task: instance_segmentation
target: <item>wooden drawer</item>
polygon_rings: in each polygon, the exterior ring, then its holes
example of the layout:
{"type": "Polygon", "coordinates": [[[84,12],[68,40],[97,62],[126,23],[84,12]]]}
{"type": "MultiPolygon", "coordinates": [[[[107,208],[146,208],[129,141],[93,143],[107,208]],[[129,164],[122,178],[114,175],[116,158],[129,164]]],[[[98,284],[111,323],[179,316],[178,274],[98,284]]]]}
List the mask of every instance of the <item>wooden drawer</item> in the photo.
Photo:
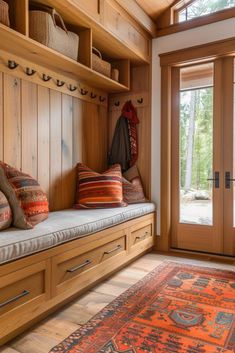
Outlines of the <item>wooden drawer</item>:
{"type": "Polygon", "coordinates": [[[143,243],[147,243],[151,246],[153,246],[153,241],[154,243],[153,236],[153,223],[150,221],[145,221],[145,222],[137,224],[131,228],[130,243],[130,249],[132,250],[138,247],[143,243]]]}
{"type": "Polygon", "coordinates": [[[31,302],[38,298],[46,296],[46,262],[44,261],[35,265],[34,265],[0,278],[0,316],[14,309],[31,302]]]}
{"type": "Polygon", "coordinates": [[[105,4],[104,11],[104,27],[108,30],[130,47],[139,55],[143,57],[148,62],[150,55],[150,41],[141,30],[141,28],[137,28],[133,21],[126,16],[124,14],[123,10],[116,7],[113,2],[105,1],[104,6],[105,4]]]}
{"type": "Polygon", "coordinates": [[[39,306],[50,298],[50,282],[49,284],[50,269],[49,262],[43,261],[31,266],[30,266],[4,276],[0,277],[0,319],[1,323],[0,328],[0,338],[9,332],[14,330],[15,327],[22,325],[31,317],[31,313],[36,311],[39,306]]]}
{"type": "Polygon", "coordinates": [[[69,284],[68,289],[72,286],[76,286],[80,283],[86,278],[86,274],[91,272],[95,273],[98,267],[105,262],[116,256],[120,254],[125,254],[126,250],[126,239],[124,235],[99,247],[81,254],[81,247],[57,256],[53,260],[53,270],[55,281],[54,285],[57,289],[53,293],[54,295],[59,293],[62,291],[67,290],[67,285],[69,284]]]}

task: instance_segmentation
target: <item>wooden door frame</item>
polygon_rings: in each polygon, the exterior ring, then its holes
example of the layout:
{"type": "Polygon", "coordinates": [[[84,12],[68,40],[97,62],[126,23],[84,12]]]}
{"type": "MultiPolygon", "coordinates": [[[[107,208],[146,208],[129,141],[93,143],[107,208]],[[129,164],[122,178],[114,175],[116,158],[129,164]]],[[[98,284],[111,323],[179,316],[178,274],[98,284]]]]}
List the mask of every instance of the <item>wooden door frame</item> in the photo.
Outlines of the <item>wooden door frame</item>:
{"type": "Polygon", "coordinates": [[[160,165],[161,169],[161,192],[160,219],[161,223],[160,236],[158,240],[157,249],[161,251],[169,251],[171,247],[171,176],[171,162],[172,158],[171,147],[171,122],[172,118],[171,109],[173,96],[172,95],[172,85],[173,87],[172,76],[174,67],[179,67],[188,64],[193,64],[206,62],[235,55],[235,38],[230,38],[225,40],[192,47],[185,49],[163,54],[160,55],[161,75],[161,161],[160,165]]]}

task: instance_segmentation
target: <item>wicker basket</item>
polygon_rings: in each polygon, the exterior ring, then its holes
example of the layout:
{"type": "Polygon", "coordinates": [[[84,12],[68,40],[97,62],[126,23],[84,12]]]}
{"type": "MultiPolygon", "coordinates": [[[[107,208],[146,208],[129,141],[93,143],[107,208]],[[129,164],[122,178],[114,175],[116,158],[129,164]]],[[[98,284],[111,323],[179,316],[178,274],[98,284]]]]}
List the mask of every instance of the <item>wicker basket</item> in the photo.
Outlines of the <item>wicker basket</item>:
{"type": "Polygon", "coordinates": [[[77,61],[78,57],[79,39],[78,35],[72,32],[68,31],[65,26],[64,22],[60,15],[53,9],[48,8],[47,12],[37,10],[33,10],[29,12],[29,33],[31,38],[71,58],[77,61]],[[60,26],[58,26],[56,20],[57,20],[60,26]]]}
{"type": "Polygon", "coordinates": [[[119,70],[115,68],[112,68],[111,73],[111,78],[115,81],[119,82],[119,70]]]}
{"type": "Polygon", "coordinates": [[[9,12],[9,7],[8,3],[4,2],[6,1],[0,0],[0,23],[1,23],[9,27],[10,27],[9,12]]]}
{"type": "Polygon", "coordinates": [[[102,55],[99,50],[93,47],[92,50],[92,69],[110,78],[111,76],[111,65],[110,63],[105,61],[102,59],[102,55]]]}

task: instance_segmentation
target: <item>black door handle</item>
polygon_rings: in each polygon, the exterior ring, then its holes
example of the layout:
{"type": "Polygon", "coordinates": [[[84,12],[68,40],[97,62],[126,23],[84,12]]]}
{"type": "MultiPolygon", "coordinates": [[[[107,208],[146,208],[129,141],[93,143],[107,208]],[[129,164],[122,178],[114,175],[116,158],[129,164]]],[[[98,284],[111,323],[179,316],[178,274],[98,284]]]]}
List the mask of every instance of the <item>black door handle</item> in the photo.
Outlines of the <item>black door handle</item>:
{"type": "Polygon", "coordinates": [[[235,179],[233,179],[230,177],[230,173],[231,172],[227,171],[225,173],[225,187],[226,189],[230,189],[231,185],[231,182],[235,181],[235,179]]]}
{"type": "Polygon", "coordinates": [[[215,188],[219,188],[220,186],[219,173],[220,172],[216,171],[215,170],[214,175],[216,177],[212,178],[208,178],[207,180],[209,181],[213,181],[214,183],[215,188]]]}

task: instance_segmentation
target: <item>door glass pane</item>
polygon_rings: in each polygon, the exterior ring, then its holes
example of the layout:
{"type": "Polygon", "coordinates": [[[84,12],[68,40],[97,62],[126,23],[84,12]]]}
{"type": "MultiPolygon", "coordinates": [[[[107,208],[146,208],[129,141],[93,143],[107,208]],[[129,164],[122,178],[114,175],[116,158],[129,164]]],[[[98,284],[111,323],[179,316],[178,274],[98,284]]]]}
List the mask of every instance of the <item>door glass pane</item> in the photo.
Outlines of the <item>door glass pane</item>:
{"type": "Polygon", "coordinates": [[[213,188],[213,182],[207,180],[213,177],[213,64],[204,64],[181,69],[180,82],[180,121],[179,156],[180,164],[179,168],[180,172],[180,222],[194,224],[213,225],[213,212],[212,208],[213,188]]]}

